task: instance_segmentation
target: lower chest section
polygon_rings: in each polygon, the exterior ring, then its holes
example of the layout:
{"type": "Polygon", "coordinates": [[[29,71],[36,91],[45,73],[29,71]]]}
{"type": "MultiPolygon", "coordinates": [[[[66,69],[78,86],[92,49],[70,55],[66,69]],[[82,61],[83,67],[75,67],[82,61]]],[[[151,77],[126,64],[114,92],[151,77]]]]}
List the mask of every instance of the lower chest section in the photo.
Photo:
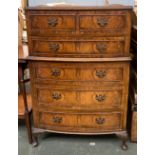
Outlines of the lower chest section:
{"type": "Polygon", "coordinates": [[[129,62],[93,62],[89,63],[83,62],[50,62],[34,61],[30,63],[31,75],[32,95],[33,101],[34,119],[34,123],[35,127],[48,129],[53,130],[79,132],[98,132],[122,130],[126,125],[126,116],[127,106],[128,90],[129,62]]]}

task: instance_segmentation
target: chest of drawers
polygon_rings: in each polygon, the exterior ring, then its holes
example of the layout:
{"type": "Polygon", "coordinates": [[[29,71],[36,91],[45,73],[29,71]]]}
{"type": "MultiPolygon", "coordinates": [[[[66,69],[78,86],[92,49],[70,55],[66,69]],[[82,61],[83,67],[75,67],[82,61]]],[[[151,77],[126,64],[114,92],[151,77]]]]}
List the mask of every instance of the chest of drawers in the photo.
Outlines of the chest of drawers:
{"type": "Polygon", "coordinates": [[[99,134],[115,134],[123,139],[123,143],[122,148],[127,150],[127,146],[125,142],[127,138],[126,127],[127,120],[128,94],[130,58],[129,52],[131,21],[131,7],[35,7],[33,8],[27,8],[26,13],[28,33],[29,49],[29,62],[31,75],[32,97],[33,104],[34,136],[36,138],[36,133],[43,132],[54,132],[59,133],[96,135],[99,134]]]}

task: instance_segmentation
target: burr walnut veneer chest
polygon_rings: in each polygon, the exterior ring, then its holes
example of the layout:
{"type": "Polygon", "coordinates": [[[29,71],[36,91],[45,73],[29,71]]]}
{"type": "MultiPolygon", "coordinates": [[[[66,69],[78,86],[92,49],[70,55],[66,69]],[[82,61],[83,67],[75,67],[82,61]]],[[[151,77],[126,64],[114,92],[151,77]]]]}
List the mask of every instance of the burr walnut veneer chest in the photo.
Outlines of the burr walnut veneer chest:
{"type": "Polygon", "coordinates": [[[129,74],[130,60],[131,60],[129,52],[131,21],[131,8],[129,7],[118,6],[108,7],[75,7],[34,7],[26,9],[29,49],[29,56],[28,58],[30,67],[32,92],[34,129],[34,136],[36,137],[37,133],[46,132],[50,132],[74,134],[84,134],[88,135],[107,134],[115,134],[123,139],[122,149],[127,149],[125,142],[127,138],[126,127],[127,120],[128,94],[129,74]]]}

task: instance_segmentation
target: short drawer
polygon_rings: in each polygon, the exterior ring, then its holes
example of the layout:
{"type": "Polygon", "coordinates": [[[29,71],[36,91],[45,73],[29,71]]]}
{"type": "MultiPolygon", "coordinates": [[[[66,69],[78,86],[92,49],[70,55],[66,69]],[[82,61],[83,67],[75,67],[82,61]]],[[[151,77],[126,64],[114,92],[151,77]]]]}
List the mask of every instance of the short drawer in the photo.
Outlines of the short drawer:
{"type": "Polygon", "coordinates": [[[77,116],[72,114],[68,115],[70,114],[66,115],[68,114],[58,114],[52,113],[54,114],[50,113],[40,113],[39,116],[40,114],[39,119],[39,125],[43,127],[45,126],[49,127],[56,126],[62,127],[63,126],[70,127],[77,126],[77,116]]]}
{"type": "Polygon", "coordinates": [[[120,113],[116,113],[111,112],[111,113],[95,114],[85,115],[81,115],[79,118],[79,123],[81,127],[85,127],[92,128],[96,127],[97,128],[101,128],[105,130],[120,129],[121,125],[121,115],[120,113]]]}
{"type": "Polygon", "coordinates": [[[106,131],[120,130],[121,129],[121,125],[122,117],[121,113],[117,112],[113,112],[109,113],[91,114],[70,114],[62,113],[64,114],[50,113],[39,113],[39,127],[42,128],[51,129],[61,131],[65,131],[67,128],[67,131],[69,131],[68,129],[71,129],[71,131],[84,131],[83,129],[87,129],[89,130],[85,130],[85,132],[93,131],[93,128],[95,132],[95,130],[106,131]]]}
{"type": "Polygon", "coordinates": [[[45,62],[41,63],[37,62],[39,63],[33,63],[34,75],[32,75],[33,77],[39,80],[46,80],[65,81],[89,81],[98,82],[96,81],[105,82],[119,82],[123,81],[123,77],[124,75],[125,69],[128,65],[125,63],[119,63],[115,62],[111,63],[68,63],[55,63],[45,62]]]}
{"type": "Polygon", "coordinates": [[[47,36],[63,34],[74,34],[76,30],[75,29],[75,16],[73,15],[52,14],[52,12],[49,14],[32,14],[28,16],[29,20],[28,24],[30,35],[37,36],[47,36]]]}
{"type": "Polygon", "coordinates": [[[115,35],[119,33],[125,33],[125,31],[130,31],[130,23],[128,19],[129,17],[130,19],[130,15],[126,13],[123,13],[123,12],[119,14],[119,12],[112,12],[108,11],[110,12],[103,12],[99,14],[89,14],[91,15],[81,14],[79,17],[79,21],[80,33],[83,34],[89,34],[87,33],[93,34],[91,33],[102,35],[100,34],[104,35],[113,33],[113,35],[115,35]]]}
{"type": "Polygon", "coordinates": [[[36,107],[48,109],[62,110],[94,110],[103,111],[109,109],[120,109],[124,107],[123,102],[123,89],[121,88],[101,88],[103,87],[90,90],[90,88],[85,89],[81,87],[75,87],[74,89],[70,89],[66,86],[63,87],[58,89],[59,88],[54,88],[54,86],[42,85],[37,85],[35,94],[37,95],[37,103],[36,107]]]}
{"type": "Polygon", "coordinates": [[[41,56],[49,56],[68,57],[72,56],[77,57],[113,57],[127,55],[128,53],[125,49],[125,41],[124,37],[118,37],[112,38],[108,37],[110,38],[100,38],[84,39],[85,38],[81,39],[71,38],[61,41],[63,40],[60,38],[56,38],[52,39],[48,38],[47,40],[37,39],[30,39],[32,40],[31,43],[32,48],[30,51],[30,55],[41,56]]]}

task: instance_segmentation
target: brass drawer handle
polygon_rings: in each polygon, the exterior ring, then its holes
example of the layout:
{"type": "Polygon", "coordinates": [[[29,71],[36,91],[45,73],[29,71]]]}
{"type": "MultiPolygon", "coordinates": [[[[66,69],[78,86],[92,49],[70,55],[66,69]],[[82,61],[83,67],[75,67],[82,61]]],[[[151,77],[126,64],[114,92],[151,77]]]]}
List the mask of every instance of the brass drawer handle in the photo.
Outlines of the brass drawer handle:
{"type": "Polygon", "coordinates": [[[105,121],[105,119],[100,117],[98,118],[96,118],[96,123],[100,125],[104,123],[105,121]]]}
{"type": "Polygon", "coordinates": [[[103,51],[104,53],[107,48],[105,44],[96,44],[96,48],[98,51],[102,53],[103,51]]]}
{"type": "Polygon", "coordinates": [[[59,44],[55,43],[51,44],[49,44],[49,48],[50,50],[55,52],[59,50],[60,47],[59,44]]]}
{"type": "Polygon", "coordinates": [[[54,100],[58,100],[61,99],[61,94],[59,93],[54,93],[53,92],[52,97],[54,100]]]}
{"type": "Polygon", "coordinates": [[[104,18],[98,18],[97,20],[97,24],[102,27],[107,25],[108,24],[108,20],[104,18]]]}
{"type": "Polygon", "coordinates": [[[55,117],[55,115],[52,119],[53,122],[56,123],[61,123],[62,121],[62,117],[55,117]]]}
{"type": "Polygon", "coordinates": [[[96,95],[96,99],[98,102],[102,102],[105,101],[106,97],[107,96],[103,95],[99,94],[100,95],[96,95]]]}
{"type": "Polygon", "coordinates": [[[58,24],[58,19],[53,17],[54,18],[49,19],[48,21],[48,25],[54,27],[58,24]]]}
{"type": "Polygon", "coordinates": [[[51,70],[51,75],[57,77],[59,77],[61,73],[60,69],[55,68],[51,70]]]}
{"type": "Polygon", "coordinates": [[[100,78],[102,78],[106,76],[106,71],[98,70],[100,71],[96,71],[96,76],[100,78]]]}

